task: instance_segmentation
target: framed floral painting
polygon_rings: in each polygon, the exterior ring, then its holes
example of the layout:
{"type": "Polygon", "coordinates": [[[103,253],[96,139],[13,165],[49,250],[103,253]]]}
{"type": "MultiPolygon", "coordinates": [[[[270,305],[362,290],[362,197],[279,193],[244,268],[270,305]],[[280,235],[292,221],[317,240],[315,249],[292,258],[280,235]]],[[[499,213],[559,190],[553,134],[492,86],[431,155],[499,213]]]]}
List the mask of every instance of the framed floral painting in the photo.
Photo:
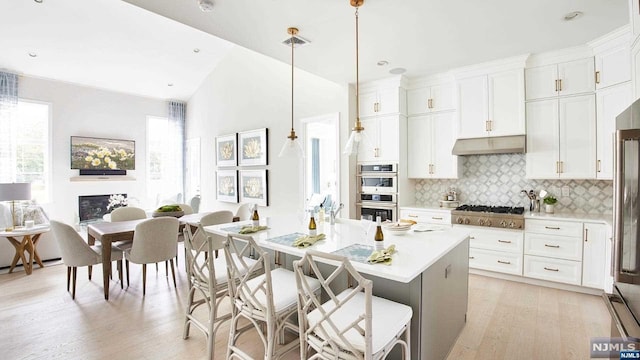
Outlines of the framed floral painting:
{"type": "Polygon", "coordinates": [[[237,184],[238,186],[237,171],[235,170],[219,170],[216,172],[217,178],[216,176],[217,182],[216,199],[220,201],[236,203],[238,202],[238,191],[237,184]]]}
{"type": "Polygon", "coordinates": [[[237,166],[237,138],[236,134],[230,134],[216,137],[216,162],[218,167],[237,166]]]}
{"type": "Polygon", "coordinates": [[[239,170],[240,184],[240,203],[255,203],[261,206],[268,206],[268,184],[267,169],[263,170],[239,170]]]}
{"type": "Polygon", "coordinates": [[[239,153],[239,166],[268,165],[267,142],[268,128],[253,130],[239,133],[238,139],[239,143],[238,151],[239,153]]]}

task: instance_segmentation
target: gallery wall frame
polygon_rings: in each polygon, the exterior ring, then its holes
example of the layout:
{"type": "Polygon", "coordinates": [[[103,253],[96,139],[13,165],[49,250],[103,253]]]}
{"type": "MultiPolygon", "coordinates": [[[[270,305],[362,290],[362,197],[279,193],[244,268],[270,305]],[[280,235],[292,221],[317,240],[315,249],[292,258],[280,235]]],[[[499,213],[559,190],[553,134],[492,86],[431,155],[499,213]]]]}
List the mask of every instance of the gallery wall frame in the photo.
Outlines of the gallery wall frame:
{"type": "Polygon", "coordinates": [[[268,172],[265,168],[261,170],[239,170],[239,201],[242,203],[255,203],[261,206],[269,206],[268,189],[268,172]]]}
{"type": "Polygon", "coordinates": [[[218,167],[232,167],[237,165],[237,133],[233,133],[235,134],[224,135],[216,137],[216,163],[218,167]]]}
{"type": "Polygon", "coordinates": [[[220,201],[235,203],[239,202],[238,201],[238,170],[216,170],[216,199],[220,201]]]}
{"type": "Polygon", "coordinates": [[[268,165],[268,131],[267,127],[262,129],[259,129],[248,131],[238,133],[238,166],[253,166],[268,165]]]}

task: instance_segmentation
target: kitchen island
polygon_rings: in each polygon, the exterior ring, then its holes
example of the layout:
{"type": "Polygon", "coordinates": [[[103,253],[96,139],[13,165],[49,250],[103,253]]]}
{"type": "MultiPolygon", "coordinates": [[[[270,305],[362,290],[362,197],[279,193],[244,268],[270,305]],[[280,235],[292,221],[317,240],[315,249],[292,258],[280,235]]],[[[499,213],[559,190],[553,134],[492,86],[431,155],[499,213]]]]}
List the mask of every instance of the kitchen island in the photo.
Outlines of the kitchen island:
{"type": "MultiPolygon", "coordinates": [[[[411,329],[411,359],[445,359],[466,322],[468,291],[468,262],[469,240],[468,233],[459,229],[442,230],[419,232],[411,231],[403,235],[395,235],[385,231],[385,246],[395,244],[397,252],[393,256],[393,265],[371,264],[351,260],[354,267],[362,274],[373,281],[373,294],[382,297],[411,306],[413,310],[411,329]]],[[[290,268],[292,262],[304,255],[306,249],[299,249],[286,243],[293,233],[306,233],[306,222],[295,215],[263,219],[259,224],[268,226],[267,230],[252,234],[259,246],[274,252],[272,261],[276,264],[290,268]]],[[[344,252],[346,248],[373,246],[374,224],[368,227],[360,221],[340,219],[334,226],[324,222],[318,225],[318,233],[326,233],[326,238],[309,248],[323,252],[344,252]]],[[[229,233],[239,231],[241,225],[249,225],[248,221],[204,227],[208,233],[225,236],[229,233]]],[[[388,359],[399,358],[400,352],[396,349],[388,359]]]]}

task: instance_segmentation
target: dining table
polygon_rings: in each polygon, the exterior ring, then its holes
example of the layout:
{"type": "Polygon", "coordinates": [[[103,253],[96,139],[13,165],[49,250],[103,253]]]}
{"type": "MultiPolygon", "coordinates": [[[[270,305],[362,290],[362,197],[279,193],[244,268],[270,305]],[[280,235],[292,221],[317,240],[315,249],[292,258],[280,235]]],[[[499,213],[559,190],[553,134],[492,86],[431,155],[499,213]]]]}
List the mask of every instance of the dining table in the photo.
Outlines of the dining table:
{"type": "MultiPolygon", "coordinates": [[[[325,238],[308,247],[301,248],[293,245],[296,239],[309,233],[306,221],[296,214],[262,218],[259,223],[266,229],[250,234],[258,246],[273,253],[271,264],[291,269],[293,261],[303,256],[308,249],[345,256],[349,259],[356,270],[373,281],[373,291],[374,295],[411,306],[413,313],[411,324],[411,359],[431,360],[445,359],[466,323],[468,292],[469,236],[468,230],[451,227],[416,227],[403,234],[383,229],[385,247],[395,245],[395,251],[390,265],[369,263],[366,258],[375,250],[374,237],[376,226],[370,221],[338,219],[335,224],[319,223],[316,232],[325,234],[325,238]]],[[[238,233],[246,226],[252,225],[248,221],[203,227],[207,233],[222,236],[238,233]]],[[[388,358],[393,359],[400,358],[400,351],[395,348],[388,358]]],[[[327,272],[337,264],[326,259],[327,272]]]]}

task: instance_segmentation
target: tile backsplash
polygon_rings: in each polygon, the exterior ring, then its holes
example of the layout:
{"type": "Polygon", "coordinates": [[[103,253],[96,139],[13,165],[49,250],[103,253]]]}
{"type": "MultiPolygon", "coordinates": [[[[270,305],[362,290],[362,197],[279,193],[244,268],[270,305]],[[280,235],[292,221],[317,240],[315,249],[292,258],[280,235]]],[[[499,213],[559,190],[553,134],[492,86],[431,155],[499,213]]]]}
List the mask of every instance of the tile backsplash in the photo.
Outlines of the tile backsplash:
{"type": "Polygon", "coordinates": [[[556,211],[589,214],[612,214],[613,198],[613,182],[604,180],[537,180],[525,178],[525,154],[499,154],[497,155],[477,155],[460,157],[464,169],[462,176],[458,179],[423,179],[415,181],[416,199],[416,204],[420,206],[439,206],[439,201],[450,186],[456,186],[459,203],[474,204],[523,206],[528,210],[529,202],[527,197],[520,192],[524,189],[528,191],[532,189],[538,193],[542,188],[557,198],[556,211]],[[562,196],[562,188],[569,189],[569,196],[562,196]]]}

